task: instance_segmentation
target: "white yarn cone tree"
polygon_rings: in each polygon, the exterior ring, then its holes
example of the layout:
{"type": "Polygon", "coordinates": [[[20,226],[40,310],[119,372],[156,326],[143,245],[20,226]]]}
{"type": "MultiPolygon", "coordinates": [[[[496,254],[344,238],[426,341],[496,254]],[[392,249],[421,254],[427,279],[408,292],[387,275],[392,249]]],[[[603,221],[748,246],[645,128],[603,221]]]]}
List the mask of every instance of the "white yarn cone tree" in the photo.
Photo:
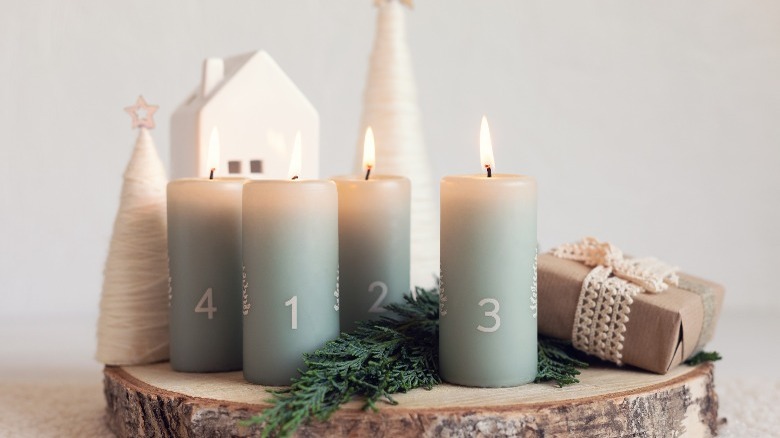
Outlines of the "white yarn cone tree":
{"type": "MultiPolygon", "coordinates": [[[[372,127],[375,136],[376,148],[376,173],[408,176],[412,183],[411,206],[411,286],[432,286],[439,271],[439,228],[438,207],[421,126],[421,114],[417,101],[416,89],[409,48],[407,43],[403,8],[398,0],[378,0],[377,4],[378,10],[377,27],[364,94],[364,105],[357,151],[356,170],[359,175],[362,171],[363,136],[367,127],[372,127]]],[[[410,5],[411,1],[405,0],[405,4],[410,5]]]]}
{"type": "Polygon", "coordinates": [[[141,127],[131,159],[125,171],[120,204],[105,266],[97,334],[98,339],[96,358],[101,362],[111,365],[129,365],[150,363],[168,359],[169,353],[168,310],[168,277],[166,211],[166,191],[167,179],[164,168],[147,127],[154,127],[151,116],[156,109],[140,99],[136,105],[127,109],[133,116],[133,127],[141,127]],[[146,112],[146,117],[140,118],[137,113],[139,109],[146,112]]]}

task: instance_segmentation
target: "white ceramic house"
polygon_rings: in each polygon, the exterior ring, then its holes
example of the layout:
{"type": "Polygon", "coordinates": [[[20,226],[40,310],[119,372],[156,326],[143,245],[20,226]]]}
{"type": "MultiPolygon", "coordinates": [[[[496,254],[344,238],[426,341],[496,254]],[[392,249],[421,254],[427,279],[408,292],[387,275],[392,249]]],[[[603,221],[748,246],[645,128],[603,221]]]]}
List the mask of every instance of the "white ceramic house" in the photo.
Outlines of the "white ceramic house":
{"type": "Polygon", "coordinates": [[[173,178],[208,176],[209,172],[206,164],[211,129],[217,127],[220,137],[220,160],[215,177],[240,176],[254,178],[287,178],[294,139],[297,131],[301,132],[303,160],[301,178],[316,178],[319,174],[319,117],[317,111],[272,58],[264,50],[223,59],[211,58],[204,61],[202,83],[171,116],[171,174],[173,178]]]}

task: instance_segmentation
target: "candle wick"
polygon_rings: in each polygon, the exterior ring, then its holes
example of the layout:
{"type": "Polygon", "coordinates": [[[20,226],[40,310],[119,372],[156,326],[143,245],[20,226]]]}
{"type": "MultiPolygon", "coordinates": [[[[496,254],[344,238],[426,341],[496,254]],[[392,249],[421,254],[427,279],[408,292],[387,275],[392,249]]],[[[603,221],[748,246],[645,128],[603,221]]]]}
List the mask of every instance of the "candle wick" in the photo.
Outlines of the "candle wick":
{"type": "Polygon", "coordinates": [[[492,177],[492,170],[490,166],[491,165],[486,165],[487,177],[490,178],[492,177]]]}
{"type": "Polygon", "coordinates": [[[299,177],[296,175],[292,177],[291,180],[297,180],[299,177]]]}
{"type": "Polygon", "coordinates": [[[369,178],[369,176],[371,172],[371,167],[369,166],[367,166],[367,170],[365,176],[365,180],[368,180],[369,178]]]}
{"type": "Polygon", "coordinates": [[[215,169],[213,167],[210,171],[210,174],[209,179],[212,180],[214,179],[214,173],[215,169]]]}

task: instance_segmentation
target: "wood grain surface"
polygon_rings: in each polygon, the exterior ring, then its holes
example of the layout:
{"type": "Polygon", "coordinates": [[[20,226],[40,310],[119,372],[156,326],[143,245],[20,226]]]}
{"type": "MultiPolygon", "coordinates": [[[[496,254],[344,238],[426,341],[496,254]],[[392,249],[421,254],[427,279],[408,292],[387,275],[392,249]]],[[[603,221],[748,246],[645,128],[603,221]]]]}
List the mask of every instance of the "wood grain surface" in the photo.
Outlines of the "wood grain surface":
{"type": "MultiPolygon", "coordinates": [[[[695,367],[681,366],[662,376],[632,369],[596,367],[583,371],[580,384],[559,388],[550,384],[533,384],[510,388],[469,388],[443,384],[429,391],[421,389],[397,395],[398,405],[380,404],[380,412],[365,412],[358,400],[347,404],[326,423],[314,422],[298,429],[297,436],[428,436],[432,437],[501,436],[595,436],[602,437],[647,436],[713,436],[717,430],[718,399],[714,389],[712,364],[705,364],[695,367]]],[[[173,372],[167,362],[145,366],[123,367],[106,367],[104,373],[109,425],[118,436],[216,436],[223,437],[260,435],[261,426],[245,427],[238,425],[239,420],[246,419],[268,406],[266,387],[245,383],[240,372],[203,374],[173,372]]]]}

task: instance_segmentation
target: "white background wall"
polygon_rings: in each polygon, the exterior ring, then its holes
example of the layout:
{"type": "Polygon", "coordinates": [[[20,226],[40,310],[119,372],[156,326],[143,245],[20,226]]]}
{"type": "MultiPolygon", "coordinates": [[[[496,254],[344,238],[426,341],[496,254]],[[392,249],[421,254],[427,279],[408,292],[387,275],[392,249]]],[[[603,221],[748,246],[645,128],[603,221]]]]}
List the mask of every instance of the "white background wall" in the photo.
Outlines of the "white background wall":
{"type": "MultiPolygon", "coordinates": [[[[776,271],[780,264],[780,3],[772,1],[517,1],[420,0],[406,16],[433,176],[478,171],[478,118],[487,113],[492,126],[498,171],[534,174],[540,183],[540,239],[544,249],[588,234],[611,240],[632,254],[657,256],[727,285],[727,311],[758,309],[780,311],[776,271]]],[[[361,98],[376,16],[371,0],[113,1],[0,1],[0,19],[0,316],[63,314],[96,315],[103,268],[124,169],[136,137],[122,108],[133,103],[139,93],[160,106],[154,138],[167,163],[169,115],[199,80],[201,59],[264,49],[273,56],[321,112],[322,175],[349,172],[357,140],[361,98]]]]}

